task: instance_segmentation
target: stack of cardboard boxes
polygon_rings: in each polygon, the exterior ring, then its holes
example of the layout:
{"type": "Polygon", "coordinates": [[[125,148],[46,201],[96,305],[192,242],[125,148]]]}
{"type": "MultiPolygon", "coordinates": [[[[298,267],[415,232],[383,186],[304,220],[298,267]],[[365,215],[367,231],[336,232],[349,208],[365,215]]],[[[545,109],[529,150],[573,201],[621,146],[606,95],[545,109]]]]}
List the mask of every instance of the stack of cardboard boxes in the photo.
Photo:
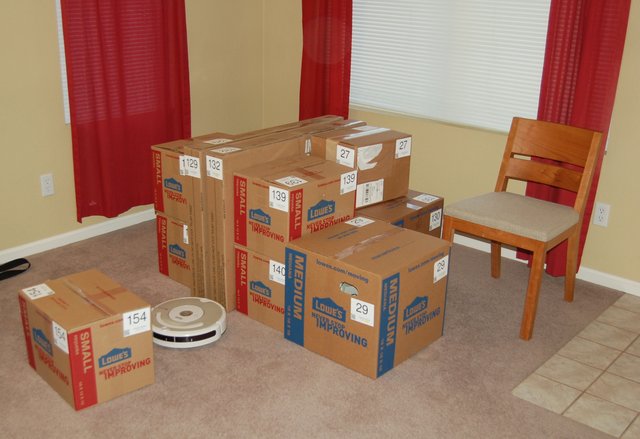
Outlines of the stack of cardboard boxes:
{"type": "Polygon", "coordinates": [[[322,117],[240,134],[215,133],[152,147],[155,176],[155,207],[157,214],[159,271],[190,287],[193,295],[207,297],[284,333],[286,338],[371,377],[377,377],[442,334],[449,244],[439,239],[443,199],[408,189],[412,140],[411,135],[333,116],[322,117]]]}

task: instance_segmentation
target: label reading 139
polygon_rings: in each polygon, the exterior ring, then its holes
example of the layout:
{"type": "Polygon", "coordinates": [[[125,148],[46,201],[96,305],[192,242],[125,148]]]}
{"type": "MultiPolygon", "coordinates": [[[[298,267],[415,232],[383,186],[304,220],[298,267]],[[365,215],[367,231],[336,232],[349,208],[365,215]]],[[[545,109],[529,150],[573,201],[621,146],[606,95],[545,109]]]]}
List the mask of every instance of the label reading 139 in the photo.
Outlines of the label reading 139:
{"type": "Polygon", "coordinates": [[[286,212],[289,212],[289,193],[287,190],[279,188],[280,187],[270,186],[269,189],[269,207],[286,212]]]}
{"type": "Polygon", "coordinates": [[[151,327],[151,322],[150,307],[140,309],[124,313],[123,314],[123,336],[126,337],[149,331],[151,327]]]}
{"type": "Polygon", "coordinates": [[[357,186],[357,171],[355,170],[341,175],[340,194],[350,193],[356,190],[357,186]]]}

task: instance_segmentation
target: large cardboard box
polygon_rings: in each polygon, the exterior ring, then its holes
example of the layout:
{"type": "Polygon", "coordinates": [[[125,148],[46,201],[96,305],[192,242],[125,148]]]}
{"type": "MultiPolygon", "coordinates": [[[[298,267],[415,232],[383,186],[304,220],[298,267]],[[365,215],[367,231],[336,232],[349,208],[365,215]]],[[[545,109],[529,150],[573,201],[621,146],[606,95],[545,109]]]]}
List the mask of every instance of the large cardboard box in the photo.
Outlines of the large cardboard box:
{"type": "Polygon", "coordinates": [[[412,135],[387,129],[368,126],[361,126],[335,132],[326,132],[313,134],[311,142],[311,154],[357,169],[358,173],[356,207],[362,207],[407,195],[409,180],[412,135]]]}
{"type": "Polygon", "coordinates": [[[349,168],[318,157],[300,156],[267,163],[237,171],[234,175],[234,239],[235,243],[275,259],[282,259],[284,252],[284,244],[305,235],[325,228],[353,217],[355,198],[355,172],[349,168]]]}
{"type": "Polygon", "coordinates": [[[235,248],[236,296],[236,309],[254,319],[282,333],[284,324],[284,287],[285,279],[284,250],[282,257],[278,259],[274,259],[236,244],[235,248]]]}
{"type": "Polygon", "coordinates": [[[78,410],[106,401],[154,382],[154,367],[150,309],[149,304],[102,273],[96,270],[89,270],[23,289],[19,293],[19,301],[28,360],[29,365],[69,403],[78,410]]]}
{"type": "Polygon", "coordinates": [[[384,202],[356,209],[356,215],[382,220],[397,226],[413,230],[440,238],[442,221],[443,198],[422,192],[409,189],[409,193],[405,196],[384,202]]]}
{"type": "Polygon", "coordinates": [[[195,247],[195,239],[192,226],[187,223],[167,216],[157,211],[156,216],[157,248],[159,272],[188,287],[194,292],[198,276],[194,263],[195,257],[194,253],[195,247]]]}
{"type": "Polygon", "coordinates": [[[443,330],[450,244],[446,241],[380,221],[357,217],[351,220],[303,237],[287,244],[285,262],[287,273],[285,284],[285,338],[369,377],[379,377],[439,338],[443,330]]]}

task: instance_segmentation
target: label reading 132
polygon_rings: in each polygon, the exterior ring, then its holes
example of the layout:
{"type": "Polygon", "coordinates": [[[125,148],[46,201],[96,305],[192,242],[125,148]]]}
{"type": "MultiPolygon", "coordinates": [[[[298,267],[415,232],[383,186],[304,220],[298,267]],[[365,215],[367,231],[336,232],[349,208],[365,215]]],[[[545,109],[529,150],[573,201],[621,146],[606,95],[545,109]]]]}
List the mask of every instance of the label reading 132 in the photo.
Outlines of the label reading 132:
{"type": "Polygon", "coordinates": [[[123,336],[126,337],[149,331],[151,327],[151,322],[150,307],[140,309],[124,313],[123,314],[123,336]]]}

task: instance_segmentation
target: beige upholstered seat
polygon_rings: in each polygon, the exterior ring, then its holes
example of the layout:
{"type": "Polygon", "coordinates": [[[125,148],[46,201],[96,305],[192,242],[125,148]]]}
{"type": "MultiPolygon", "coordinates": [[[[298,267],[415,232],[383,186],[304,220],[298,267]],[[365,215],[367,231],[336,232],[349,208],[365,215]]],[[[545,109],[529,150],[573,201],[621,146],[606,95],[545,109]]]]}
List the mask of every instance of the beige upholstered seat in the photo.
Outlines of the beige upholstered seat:
{"type": "Polygon", "coordinates": [[[572,301],[576,276],[579,238],[585,206],[600,148],[601,133],[560,124],[514,117],[494,191],[445,206],[443,238],[452,241],[455,230],[489,240],[491,244],[491,275],[496,278],[500,276],[501,245],[505,244],[532,252],[531,267],[520,332],[521,339],[529,340],[532,335],[543,268],[547,251],[566,240],[568,244],[565,283],[565,301],[572,301]],[[507,192],[508,180],[516,180],[539,183],[567,190],[576,193],[574,206],[566,206],[513,193],[507,192]]]}

